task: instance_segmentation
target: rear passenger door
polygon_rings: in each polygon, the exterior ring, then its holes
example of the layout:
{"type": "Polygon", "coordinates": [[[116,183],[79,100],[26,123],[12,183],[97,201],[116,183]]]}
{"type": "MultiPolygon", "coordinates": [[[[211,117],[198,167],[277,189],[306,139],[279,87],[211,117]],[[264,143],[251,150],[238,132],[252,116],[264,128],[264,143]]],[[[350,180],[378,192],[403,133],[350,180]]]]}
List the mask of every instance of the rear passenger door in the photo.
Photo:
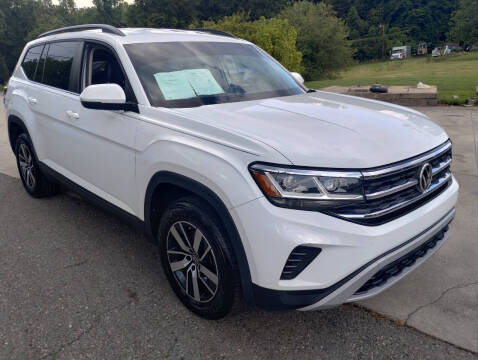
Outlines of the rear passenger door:
{"type": "Polygon", "coordinates": [[[69,108],[78,101],[79,93],[79,81],[78,70],[80,66],[83,41],[62,41],[45,44],[36,72],[34,80],[30,87],[29,101],[36,114],[36,123],[41,143],[42,153],[40,161],[61,174],[70,177],[71,173],[71,142],[75,136],[75,129],[72,125],[75,121],[67,112],[69,108]]]}

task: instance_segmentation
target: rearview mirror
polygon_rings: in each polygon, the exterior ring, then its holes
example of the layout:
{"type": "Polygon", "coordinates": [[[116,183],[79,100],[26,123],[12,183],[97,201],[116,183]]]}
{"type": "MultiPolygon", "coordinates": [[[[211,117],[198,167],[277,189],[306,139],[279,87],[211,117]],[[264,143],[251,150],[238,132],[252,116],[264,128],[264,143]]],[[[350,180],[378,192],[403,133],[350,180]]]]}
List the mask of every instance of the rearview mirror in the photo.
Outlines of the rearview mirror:
{"type": "Polygon", "coordinates": [[[292,77],[299,83],[302,85],[304,84],[304,80],[302,76],[300,76],[302,75],[296,72],[291,72],[292,77]]]}
{"type": "Polygon", "coordinates": [[[138,105],[127,101],[125,93],[119,85],[112,83],[104,84],[90,85],[84,89],[80,96],[80,101],[85,108],[101,110],[121,110],[138,112],[138,105]]]}

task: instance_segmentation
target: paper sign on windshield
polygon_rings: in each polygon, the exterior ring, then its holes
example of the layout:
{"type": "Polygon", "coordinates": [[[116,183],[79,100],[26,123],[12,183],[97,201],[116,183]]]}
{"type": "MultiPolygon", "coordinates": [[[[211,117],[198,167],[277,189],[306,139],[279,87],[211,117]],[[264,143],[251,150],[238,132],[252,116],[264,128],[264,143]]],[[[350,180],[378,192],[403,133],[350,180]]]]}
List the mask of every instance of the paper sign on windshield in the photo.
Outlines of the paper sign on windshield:
{"type": "Polygon", "coordinates": [[[195,97],[196,95],[194,91],[187,80],[187,78],[183,76],[182,71],[173,72],[159,73],[154,74],[155,79],[163,94],[165,100],[169,100],[186,99],[195,97]]]}
{"type": "Polygon", "coordinates": [[[196,96],[207,95],[215,95],[225,93],[221,87],[217,82],[214,77],[208,69],[189,69],[179,71],[160,73],[154,74],[155,79],[164,96],[165,100],[175,100],[192,98],[196,96]]]}
{"type": "Polygon", "coordinates": [[[192,87],[197,94],[198,95],[215,95],[224,93],[224,91],[221,87],[217,82],[214,77],[208,69],[192,69],[188,70],[183,70],[188,79],[192,87]]]}

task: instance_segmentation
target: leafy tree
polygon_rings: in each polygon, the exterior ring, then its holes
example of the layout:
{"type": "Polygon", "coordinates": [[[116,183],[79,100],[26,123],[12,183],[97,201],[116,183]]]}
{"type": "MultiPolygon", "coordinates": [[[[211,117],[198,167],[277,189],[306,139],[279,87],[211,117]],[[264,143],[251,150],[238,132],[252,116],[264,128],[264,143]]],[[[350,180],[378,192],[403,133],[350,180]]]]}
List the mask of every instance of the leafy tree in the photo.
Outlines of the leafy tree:
{"type": "Polygon", "coordinates": [[[267,18],[276,16],[280,11],[295,1],[293,0],[201,0],[198,7],[198,18],[204,20],[212,20],[217,21],[225,16],[229,16],[241,12],[248,13],[251,20],[256,20],[263,16],[267,18]]]}
{"type": "MultiPolygon", "coordinates": [[[[289,23],[287,19],[279,19],[275,18],[267,19],[262,17],[255,21],[250,21],[249,16],[244,13],[239,13],[224,18],[216,22],[212,21],[203,21],[201,27],[218,29],[228,32],[254,43],[266,51],[281,63],[285,67],[291,71],[301,72],[303,69],[301,62],[302,55],[296,48],[297,32],[289,23]]],[[[197,27],[197,24],[193,24],[192,27],[197,27]]]]}
{"type": "Polygon", "coordinates": [[[349,34],[349,30],[343,21],[337,18],[335,12],[331,6],[324,3],[313,4],[312,2],[304,1],[296,3],[290,7],[285,9],[280,13],[279,17],[287,20],[296,27],[298,34],[298,38],[297,42],[298,48],[303,54],[303,63],[306,70],[305,74],[306,79],[317,79],[329,76],[333,76],[339,71],[351,63],[353,51],[347,38],[349,34]]]}
{"type": "Polygon", "coordinates": [[[128,16],[129,25],[136,26],[144,26],[170,28],[186,28],[197,18],[198,12],[198,8],[200,0],[136,0],[134,5],[130,6],[130,10],[128,16]]]}
{"type": "Polygon", "coordinates": [[[2,57],[0,57],[0,85],[3,84],[4,84],[8,81],[10,73],[7,66],[4,58],[2,57]]]}
{"type": "Polygon", "coordinates": [[[122,20],[124,8],[129,6],[121,0],[92,0],[95,6],[97,11],[96,16],[96,23],[104,23],[116,26],[120,26],[123,25],[122,20]]]}
{"type": "Polygon", "coordinates": [[[461,42],[467,45],[474,45],[478,40],[478,0],[460,0],[460,5],[458,10],[453,15],[451,19],[451,30],[449,34],[450,39],[457,42],[461,42]]]}

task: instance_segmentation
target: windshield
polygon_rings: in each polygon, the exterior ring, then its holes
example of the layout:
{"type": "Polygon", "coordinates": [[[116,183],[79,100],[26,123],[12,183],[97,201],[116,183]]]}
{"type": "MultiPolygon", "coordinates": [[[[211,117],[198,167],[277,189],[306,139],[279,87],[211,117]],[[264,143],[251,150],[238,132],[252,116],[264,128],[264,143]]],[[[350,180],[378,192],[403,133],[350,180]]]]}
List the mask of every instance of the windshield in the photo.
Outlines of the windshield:
{"type": "Polygon", "coordinates": [[[125,47],[152,106],[173,108],[192,107],[210,104],[225,103],[293,95],[305,93],[304,89],[297,84],[290,74],[281,67],[276,61],[254,46],[249,44],[210,42],[160,42],[154,43],[127,44],[125,47]]]}
{"type": "Polygon", "coordinates": [[[393,49],[393,54],[403,53],[401,52],[403,52],[403,49],[395,49],[394,51],[393,49]]]}

